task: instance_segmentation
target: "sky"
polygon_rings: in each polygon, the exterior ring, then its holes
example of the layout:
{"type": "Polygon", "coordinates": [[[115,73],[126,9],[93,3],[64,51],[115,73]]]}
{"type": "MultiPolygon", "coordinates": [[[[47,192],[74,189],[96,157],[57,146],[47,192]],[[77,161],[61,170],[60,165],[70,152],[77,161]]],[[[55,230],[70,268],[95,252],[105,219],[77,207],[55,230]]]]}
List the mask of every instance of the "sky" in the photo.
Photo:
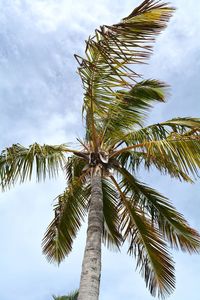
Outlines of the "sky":
{"type": "MultiPolygon", "coordinates": [[[[83,93],[80,79],[76,72],[77,66],[73,53],[84,55],[85,41],[95,28],[103,24],[113,24],[129,14],[140,1],[132,0],[81,0],[77,1],[67,0],[0,0],[0,151],[13,144],[20,143],[27,146],[35,142],[43,144],[59,144],[75,141],[74,136],[82,137],[81,109],[83,93]]],[[[0,300],[50,300],[52,295],[64,295],[78,287],[85,240],[86,224],[82,228],[74,244],[73,251],[59,267],[48,263],[41,250],[41,241],[46,228],[52,219],[53,199],[65,189],[64,174],[59,179],[38,184],[34,181],[14,188],[0,195],[0,300]]],[[[193,0],[173,0],[172,4],[177,10],[167,29],[158,39],[154,49],[154,54],[149,62],[142,70],[145,78],[153,78],[163,80],[171,85],[171,92],[167,103],[157,105],[151,113],[148,123],[154,123],[179,116],[200,117],[199,83],[200,79],[200,2],[193,0]]],[[[132,300],[136,299],[147,300],[153,299],[145,287],[144,281],[135,269],[134,259],[126,254],[126,249],[122,249],[121,253],[110,252],[103,247],[102,278],[100,300],[132,300]]],[[[168,197],[194,228],[200,230],[200,212],[199,205],[200,183],[192,184],[181,184],[154,171],[150,173],[140,173],[138,177],[168,197]]],[[[198,300],[200,276],[200,255],[190,255],[179,252],[173,252],[176,263],[176,289],[169,300],[198,300]]]]}

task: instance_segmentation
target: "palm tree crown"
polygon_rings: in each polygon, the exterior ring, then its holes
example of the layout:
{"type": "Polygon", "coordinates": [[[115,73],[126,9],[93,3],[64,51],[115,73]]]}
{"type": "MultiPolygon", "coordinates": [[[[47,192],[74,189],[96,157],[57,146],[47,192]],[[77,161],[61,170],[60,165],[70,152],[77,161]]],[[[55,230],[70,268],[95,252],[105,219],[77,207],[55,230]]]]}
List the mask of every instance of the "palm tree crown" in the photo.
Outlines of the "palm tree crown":
{"type": "Polygon", "coordinates": [[[59,169],[63,169],[67,179],[67,186],[65,191],[57,197],[57,202],[54,208],[55,215],[46,232],[42,244],[44,253],[50,262],[55,261],[59,263],[69,254],[72,249],[73,241],[87,213],[92,202],[91,192],[92,186],[91,176],[98,173],[101,178],[103,209],[103,226],[101,235],[103,243],[107,246],[119,249],[126,242],[129,254],[135,257],[137,266],[145,281],[152,295],[164,296],[170,293],[175,287],[174,264],[168,247],[190,252],[200,252],[200,237],[197,231],[191,228],[185,219],[173,206],[167,198],[154,189],[139,181],[136,177],[137,169],[142,168],[149,170],[153,165],[163,174],[167,174],[182,181],[192,182],[198,174],[198,169],[200,165],[200,119],[186,117],[173,119],[151,125],[145,126],[146,117],[154,102],[165,102],[168,87],[165,83],[155,79],[141,80],[141,76],[132,69],[132,65],[145,62],[152,52],[152,45],[156,37],[165,27],[174,10],[167,4],[152,0],[146,0],[119,23],[111,26],[103,26],[96,30],[94,36],[89,38],[86,44],[85,58],[75,55],[79,65],[78,71],[83,83],[84,97],[82,113],[86,132],[84,138],[79,141],[80,149],[71,149],[65,144],[57,146],[41,145],[36,143],[27,147],[16,144],[2,151],[0,158],[0,174],[2,189],[6,190],[17,182],[29,181],[35,174],[38,181],[57,176],[59,169]]]}
{"type": "Polygon", "coordinates": [[[73,292],[67,296],[57,296],[59,297],[53,296],[53,298],[55,300],[77,300],[78,294],[78,293],[79,292],[75,291],[73,292]]]}

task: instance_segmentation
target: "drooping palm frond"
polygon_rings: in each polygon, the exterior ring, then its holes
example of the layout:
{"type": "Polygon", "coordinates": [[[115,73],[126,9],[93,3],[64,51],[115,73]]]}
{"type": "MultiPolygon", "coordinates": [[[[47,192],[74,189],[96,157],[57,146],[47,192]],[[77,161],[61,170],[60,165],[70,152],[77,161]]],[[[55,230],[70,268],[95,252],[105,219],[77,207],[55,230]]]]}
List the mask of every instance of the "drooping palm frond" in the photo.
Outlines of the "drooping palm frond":
{"type": "Polygon", "coordinates": [[[85,178],[84,177],[73,180],[64,193],[58,196],[56,204],[54,210],[55,215],[52,221],[48,227],[43,239],[42,243],[43,251],[47,258],[51,262],[55,262],[59,263],[70,253],[72,249],[72,245],[75,238],[83,220],[87,212],[90,191],[89,193],[89,187],[84,184],[85,178]]]}
{"type": "Polygon", "coordinates": [[[9,188],[13,184],[14,184],[18,181],[22,183],[27,180],[31,179],[34,174],[37,181],[44,180],[47,176],[50,178],[57,176],[60,169],[62,169],[65,163],[65,154],[69,149],[64,145],[53,146],[45,145],[42,146],[36,143],[26,148],[19,144],[16,144],[10,147],[3,150],[0,156],[0,174],[1,184],[3,189],[9,188]]]}
{"type": "Polygon", "coordinates": [[[110,110],[110,104],[114,103],[116,99],[116,90],[121,88],[130,90],[134,85],[138,76],[128,65],[144,62],[151,55],[151,47],[156,37],[165,27],[174,10],[175,9],[159,1],[145,0],[141,5],[139,9],[134,10],[131,15],[123,19],[120,23],[109,26],[103,26],[98,30],[95,31],[95,35],[86,42],[86,59],[75,55],[80,65],[78,70],[82,80],[85,92],[85,96],[84,100],[83,109],[86,113],[87,131],[87,139],[93,139],[97,144],[97,134],[99,123],[98,125],[99,118],[107,118],[110,110]]]}
{"type": "Polygon", "coordinates": [[[121,196],[121,208],[120,212],[121,216],[121,230],[122,230],[124,239],[128,241],[129,245],[128,253],[135,256],[137,263],[137,268],[139,268],[141,273],[145,280],[146,285],[153,296],[157,295],[163,297],[170,294],[175,287],[174,265],[166,244],[161,235],[158,229],[151,225],[150,220],[140,208],[131,201],[125,190],[124,192],[113,177],[111,177],[121,196]]]}
{"type": "Polygon", "coordinates": [[[193,183],[193,182],[192,178],[185,173],[179,168],[178,168],[176,164],[168,158],[169,159],[163,159],[162,155],[158,155],[154,156],[147,153],[143,151],[133,151],[129,150],[120,154],[118,157],[118,161],[120,165],[127,169],[129,169],[132,173],[136,173],[139,169],[143,167],[149,171],[151,167],[155,167],[156,169],[160,171],[160,173],[166,175],[166,174],[170,175],[170,177],[178,179],[181,181],[184,181],[189,183],[193,183]]]}
{"type": "Polygon", "coordinates": [[[122,237],[120,233],[120,229],[119,208],[119,197],[118,193],[110,180],[109,180],[105,178],[102,180],[103,202],[103,210],[104,220],[103,237],[103,241],[105,245],[109,248],[119,249],[120,246],[122,242],[122,237]]]}
{"type": "Polygon", "coordinates": [[[160,141],[150,142],[146,142],[144,146],[145,151],[148,157],[151,156],[155,157],[158,156],[159,158],[161,155],[166,162],[168,160],[174,162],[178,169],[187,174],[192,174],[193,176],[198,175],[198,170],[200,166],[200,140],[196,140],[192,138],[188,138],[184,140],[178,138],[176,139],[171,138],[166,140],[160,141]]]}
{"type": "Polygon", "coordinates": [[[200,236],[198,232],[189,226],[187,222],[184,218],[170,203],[168,199],[159,193],[155,190],[140,182],[130,173],[126,169],[122,168],[117,168],[123,178],[120,183],[120,187],[124,192],[124,193],[129,195],[133,204],[141,210],[144,214],[148,216],[151,221],[153,227],[157,228],[161,232],[163,236],[170,244],[170,246],[183,251],[188,251],[189,253],[196,252],[200,252],[200,236]]]}
{"type": "Polygon", "coordinates": [[[145,280],[146,285],[149,289],[151,294],[154,296],[164,297],[168,295],[173,291],[175,287],[175,283],[174,266],[172,258],[169,253],[166,244],[158,230],[151,226],[150,222],[144,216],[143,212],[137,211],[136,207],[131,207],[127,200],[126,209],[124,213],[123,218],[127,218],[130,220],[126,223],[127,229],[124,236],[130,239],[130,245],[128,251],[130,254],[135,256],[137,261],[137,266],[145,280]]]}

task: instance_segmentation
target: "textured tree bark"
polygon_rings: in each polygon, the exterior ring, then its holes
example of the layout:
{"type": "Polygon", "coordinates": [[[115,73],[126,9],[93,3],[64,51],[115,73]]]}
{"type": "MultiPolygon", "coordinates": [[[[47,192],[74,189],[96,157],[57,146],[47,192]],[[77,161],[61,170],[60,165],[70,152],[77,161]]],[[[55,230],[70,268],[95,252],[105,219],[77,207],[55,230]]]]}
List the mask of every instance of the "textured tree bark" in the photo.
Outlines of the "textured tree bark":
{"type": "Polygon", "coordinates": [[[78,300],[99,300],[99,291],[101,271],[101,239],[103,227],[103,195],[102,191],[101,170],[99,169],[91,175],[91,199],[88,217],[88,225],[86,243],[83,261],[82,266],[82,270],[79,291],[78,300]]]}

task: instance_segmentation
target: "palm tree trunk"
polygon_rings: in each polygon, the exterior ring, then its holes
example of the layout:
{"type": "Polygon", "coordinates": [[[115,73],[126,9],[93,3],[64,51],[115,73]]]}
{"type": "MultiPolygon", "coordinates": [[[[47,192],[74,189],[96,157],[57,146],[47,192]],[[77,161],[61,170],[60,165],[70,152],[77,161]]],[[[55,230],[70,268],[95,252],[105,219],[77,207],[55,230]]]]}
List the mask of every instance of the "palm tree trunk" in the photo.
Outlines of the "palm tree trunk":
{"type": "Polygon", "coordinates": [[[91,175],[91,199],[88,217],[88,226],[87,233],[86,244],[82,266],[82,269],[78,300],[99,300],[99,291],[101,271],[101,239],[103,227],[103,195],[102,191],[101,170],[99,169],[91,175]]]}

